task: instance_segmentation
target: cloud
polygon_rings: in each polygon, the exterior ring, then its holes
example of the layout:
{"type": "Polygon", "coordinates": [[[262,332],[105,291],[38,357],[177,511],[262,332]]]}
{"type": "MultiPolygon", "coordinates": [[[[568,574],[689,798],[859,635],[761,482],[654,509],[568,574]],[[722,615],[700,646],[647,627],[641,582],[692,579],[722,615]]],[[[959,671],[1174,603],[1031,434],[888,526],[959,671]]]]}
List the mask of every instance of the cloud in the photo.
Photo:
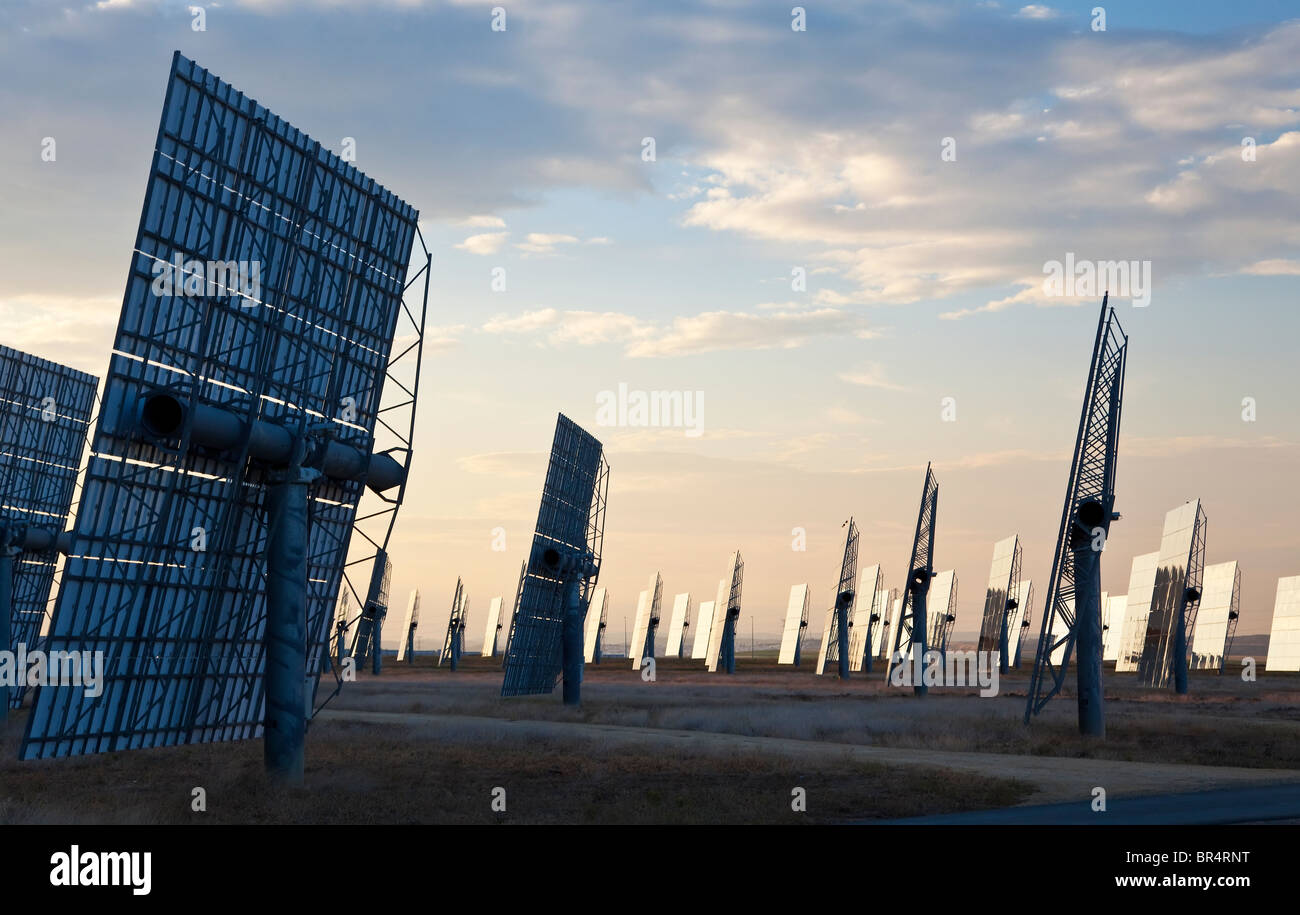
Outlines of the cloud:
{"type": "Polygon", "coordinates": [[[492,255],[500,251],[508,236],[509,232],[480,233],[468,237],[462,242],[453,246],[457,249],[465,251],[471,254],[480,255],[492,255]]]}
{"type": "Polygon", "coordinates": [[[579,239],[575,236],[564,234],[529,233],[524,242],[518,243],[514,246],[527,254],[538,255],[547,255],[555,253],[556,246],[567,244],[579,244],[579,239]]]}
{"type": "Polygon", "coordinates": [[[864,366],[852,371],[837,373],[837,378],[847,383],[855,385],[885,390],[898,391],[907,390],[904,386],[888,381],[885,377],[884,370],[878,363],[864,366]]]}
{"type": "Polygon", "coordinates": [[[1056,10],[1041,4],[1030,4],[1020,8],[1018,12],[1015,14],[1017,18],[1037,20],[1046,20],[1058,17],[1060,13],[1056,10]]]}
{"type": "Polygon", "coordinates": [[[493,317],[482,326],[484,332],[501,335],[537,336],[551,344],[591,345],[623,342],[628,358],[662,358],[730,350],[788,349],[803,346],[815,337],[852,335],[866,340],[875,336],[861,315],[829,308],[810,311],[755,314],[742,312],[715,311],[675,318],[666,326],[617,312],[564,311],[549,308],[493,317]]]}
{"type": "Polygon", "coordinates": [[[476,215],[455,221],[457,225],[470,228],[505,228],[506,224],[504,220],[500,217],[491,215],[476,215]]]}
{"type": "Polygon", "coordinates": [[[1293,276],[1300,276],[1300,260],[1281,259],[1262,260],[1243,268],[1240,272],[1251,275],[1272,276],[1288,275],[1293,276]]]}

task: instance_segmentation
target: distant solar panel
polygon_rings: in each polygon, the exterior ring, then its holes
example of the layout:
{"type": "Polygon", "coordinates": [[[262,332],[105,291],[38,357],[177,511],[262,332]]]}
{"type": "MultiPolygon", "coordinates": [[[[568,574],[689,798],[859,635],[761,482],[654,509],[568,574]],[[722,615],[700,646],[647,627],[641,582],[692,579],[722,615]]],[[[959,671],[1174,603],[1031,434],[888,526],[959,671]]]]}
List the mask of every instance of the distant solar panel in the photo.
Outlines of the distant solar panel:
{"type": "Polygon", "coordinates": [[[1125,621],[1117,651],[1116,672],[1131,672],[1136,670],[1146,639],[1146,633],[1160,556],[1158,551],[1133,557],[1127,596],[1125,621]]]}
{"type": "Polygon", "coordinates": [[[441,667],[445,660],[450,663],[451,670],[457,670],[463,651],[463,634],[466,627],[468,604],[468,597],[461,579],[458,578],[449,613],[447,626],[444,632],[444,641],[436,666],[441,667]]]}
{"type": "Polygon", "coordinates": [[[394,362],[419,342],[389,359],[406,289],[407,266],[417,234],[416,210],[262,106],[178,53],[173,60],[153,161],[73,540],[49,634],[50,649],[104,651],[106,660],[104,692],[92,699],[79,689],[42,687],[36,697],[21,755],[30,758],[256,737],[263,729],[267,589],[263,586],[267,533],[263,485],[276,481],[277,468],[323,460],[323,474],[311,487],[306,543],[306,670],[320,671],[357,506],[366,486],[406,488],[401,463],[370,457],[386,378],[394,362]]]}
{"type": "Polygon", "coordinates": [[[1203,584],[1204,562],[1206,543],[1206,516],[1198,499],[1171,510],[1166,516],[1145,642],[1138,664],[1139,682],[1147,687],[1164,687],[1173,681],[1179,692],[1185,691],[1187,666],[1203,584]]]}
{"type": "MultiPolygon", "coordinates": [[[[933,555],[937,514],[938,484],[931,466],[927,464],[915,530],[907,567],[907,577],[901,599],[901,608],[890,635],[893,645],[886,667],[886,680],[891,681],[895,667],[902,664],[913,665],[926,662],[925,653],[929,651],[927,613],[927,598],[933,576],[933,555]]],[[[924,683],[912,683],[915,695],[925,695],[928,689],[924,683]]]]}
{"type": "Polygon", "coordinates": [[[955,623],[957,607],[958,577],[955,570],[948,570],[936,574],[929,596],[930,645],[933,649],[946,654],[955,623]]]}
{"type": "Polygon", "coordinates": [[[740,552],[736,551],[729,557],[727,575],[720,581],[714,612],[714,621],[709,643],[708,669],[712,672],[721,667],[728,673],[734,673],[735,632],[741,608],[744,564],[740,552]]]}
{"type": "Polygon", "coordinates": [[[889,630],[892,624],[892,616],[896,593],[896,589],[882,589],[877,591],[875,602],[875,606],[881,617],[879,624],[873,630],[871,650],[874,657],[883,658],[887,650],[889,630]]]}
{"type": "Polygon", "coordinates": [[[1113,662],[1117,660],[1124,631],[1127,624],[1128,614],[1128,595],[1115,595],[1109,597],[1107,603],[1107,628],[1104,633],[1103,654],[1103,660],[1113,662]]]}
{"type": "Polygon", "coordinates": [[[1034,594],[1032,581],[1022,579],[1015,594],[1017,605],[1008,616],[1008,648],[1011,666],[1018,668],[1025,635],[1029,630],[1031,625],[1030,616],[1034,594]]]}
{"type": "MultiPolygon", "coordinates": [[[[8,614],[9,636],[0,647],[4,650],[36,650],[47,611],[57,563],[56,539],[66,528],[98,383],[94,376],[0,345],[0,550],[9,549],[13,555],[0,557],[0,561],[12,562],[10,603],[0,611],[8,614]]],[[[6,689],[10,706],[19,707],[26,686],[18,684],[6,689]]]]}
{"type": "Polygon", "coordinates": [[[1266,669],[1271,672],[1280,671],[1300,672],[1300,576],[1279,578],[1277,587],[1266,660],[1266,669]]]}
{"type": "Polygon", "coordinates": [[[400,640],[397,655],[397,661],[412,660],[415,652],[415,636],[419,621],[419,613],[420,597],[418,589],[413,589],[410,595],[403,625],[399,633],[400,640]]]}
{"type": "Polygon", "coordinates": [[[691,659],[707,659],[709,645],[712,640],[712,629],[714,620],[716,601],[702,601],[698,609],[697,627],[694,637],[691,659]]]}
{"type": "Polygon", "coordinates": [[[808,583],[792,585],[791,589],[778,659],[778,663],[799,665],[803,638],[808,624],[809,592],[808,583]]]}
{"type": "Polygon", "coordinates": [[[561,673],[566,581],[574,580],[556,566],[580,556],[587,565],[580,573],[571,573],[579,579],[578,594],[583,620],[599,571],[609,470],[600,442],[563,415],[558,416],[542,497],[519,608],[513,623],[502,691],[503,696],[552,692],[561,673]]]}
{"type": "Polygon", "coordinates": [[[499,596],[490,600],[484,632],[484,638],[480,656],[490,658],[495,656],[497,648],[498,633],[502,626],[502,618],[503,598],[499,596]]]}
{"type": "Polygon", "coordinates": [[[662,590],[662,581],[660,575],[657,571],[651,578],[647,590],[640,592],[630,652],[633,669],[640,669],[641,662],[644,657],[654,657],[656,632],[661,610],[662,590]]]}
{"type": "Polygon", "coordinates": [[[1210,669],[1222,671],[1229,653],[1240,610],[1241,572],[1236,560],[1205,567],[1203,595],[1196,620],[1191,663],[1193,669],[1210,669]]]}
{"type": "Polygon", "coordinates": [[[872,670],[871,658],[875,653],[872,649],[873,642],[878,644],[885,614],[884,605],[879,601],[880,587],[883,583],[880,565],[874,564],[863,569],[859,577],[852,628],[850,666],[850,671],[872,670]]]}
{"type": "Polygon", "coordinates": [[[593,592],[587,613],[585,624],[584,659],[586,663],[599,663],[604,631],[607,626],[607,607],[608,601],[606,589],[602,587],[596,587],[593,592]]]}
{"type": "Polygon", "coordinates": [[[675,595],[667,636],[667,641],[665,652],[665,657],[684,657],[685,638],[689,633],[691,609],[691,602],[689,592],[675,595]]]}
{"type": "Polygon", "coordinates": [[[1010,647],[1011,635],[1011,616],[1019,608],[1016,596],[1021,570],[1022,552],[1018,537],[1014,535],[995,543],[977,650],[986,653],[998,652],[1000,669],[1006,671],[1014,655],[1010,647]]]}

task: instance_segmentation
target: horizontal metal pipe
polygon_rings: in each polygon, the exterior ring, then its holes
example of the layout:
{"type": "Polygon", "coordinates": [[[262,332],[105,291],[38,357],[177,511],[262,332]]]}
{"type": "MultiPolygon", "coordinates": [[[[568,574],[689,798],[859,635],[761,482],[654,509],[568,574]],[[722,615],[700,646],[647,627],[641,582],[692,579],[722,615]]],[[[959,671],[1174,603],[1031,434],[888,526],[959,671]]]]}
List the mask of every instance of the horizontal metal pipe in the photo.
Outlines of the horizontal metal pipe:
{"type": "MultiPolygon", "coordinates": [[[[272,464],[287,464],[293,455],[296,437],[289,429],[264,420],[254,420],[250,428],[244,419],[232,411],[206,404],[197,404],[188,418],[190,443],[209,448],[227,450],[239,447],[247,430],[249,455],[257,460],[272,464]]],[[[325,476],[341,480],[363,480],[374,492],[383,492],[402,483],[405,470],[392,456],[384,453],[368,454],[338,441],[330,441],[326,447],[320,470],[325,476]]],[[[140,406],[140,423],[151,436],[171,438],[180,436],[186,427],[188,407],[169,392],[155,392],[143,397],[140,406]]]]}

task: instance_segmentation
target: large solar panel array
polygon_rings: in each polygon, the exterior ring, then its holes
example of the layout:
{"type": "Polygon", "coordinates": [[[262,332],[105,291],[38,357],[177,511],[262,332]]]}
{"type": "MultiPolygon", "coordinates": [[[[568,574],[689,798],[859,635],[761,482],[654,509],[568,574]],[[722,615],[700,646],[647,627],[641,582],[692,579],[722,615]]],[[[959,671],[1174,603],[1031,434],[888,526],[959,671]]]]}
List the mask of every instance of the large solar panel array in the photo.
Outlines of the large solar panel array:
{"type": "Polygon", "coordinates": [[[1184,620],[1188,654],[1193,640],[1204,569],[1206,522],[1205,513],[1198,499],[1171,510],[1166,516],[1150,611],[1142,653],[1138,663],[1139,682],[1145,686],[1160,687],[1168,685],[1178,664],[1186,664],[1188,659],[1176,657],[1176,632],[1180,615],[1184,620]]]}
{"type": "MultiPolygon", "coordinates": [[[[41,688],[30,718],[22,755],[27,758],[255,737],[262,728],[265,608],[262,487],[268,472],[248,459],[248,434],[224,452],[189,449],[186,441],[142,440],[136,408],[145,393],[165,388],[187,407],[218,406],[248,423],[263,419],[297,433],[324,424],[338,442],[369,454],[417,228],[417,210],[268,110],[178,53],[175,54],[76,529],[49,635],[49,648],[104,651],[105,691],[93,700],[77,688],[41,688]],[[203,553],[190,547],[199,529],[207,533],[203,553]],[[155,280],[166,276],[174,282],[155,292],[155,280]]],[[[363,482],[323,477],[313,488],[307,558],[309,671],[319,671],[363,482]]]]}
{"type": "Polygon", "coordinates": [[[1279,578],[1267,652],[1266,667],[1267,671],[1300,671],[1300,576],[1279,578]]]}
{"type": "Polygon", "coordinates": [[[799,651],[808,620],[809,595],[808,584],[795,584],[791,588],[778,659],[778,664],[794,664],[799,651]]]}
{"type": "MultiPolygon", "coordinates": [[[[65,531],[90,422],[98,380],[93,376],[0,344],[0,530],[22,526],[59,534],[65,531]]],[[[52,542],[48,550],[23,550],[14,560],[10,614],[10,644],[0,648],[16,651],[19,645],[36,650],[46,616],[57,563],[57,553],[52,542]]],[[[16,684],[10,691],[10,704],[20,705],[25,687],[16,684]]]]}
{"type": "MultiPolygon", "coordinates": [[[[549,569],[543,559],[546,549],[557,549],[564,553],[589,552],[598,572],[601,552],[609,469],[599,441],[561,414],[557,423],[519,607],[513,621],[502,691],[503,696],[552,692],[560,674],[562,661],[561,642],[564,617],[563,581],[549,569]]],[[[595,575],[581,579],[580,600],[587,607],[596,581],[595,575]]]]}
{"type": "Polygon", "coordinates": [[[1191,642],[1191,668],[1196,669],[1210,669],[1223,671],[1239,615],[1241,575],[1237,561],[1230,561],[1205,567],[1202,599],[1197,615],[1194,636],[1191,642]]]}

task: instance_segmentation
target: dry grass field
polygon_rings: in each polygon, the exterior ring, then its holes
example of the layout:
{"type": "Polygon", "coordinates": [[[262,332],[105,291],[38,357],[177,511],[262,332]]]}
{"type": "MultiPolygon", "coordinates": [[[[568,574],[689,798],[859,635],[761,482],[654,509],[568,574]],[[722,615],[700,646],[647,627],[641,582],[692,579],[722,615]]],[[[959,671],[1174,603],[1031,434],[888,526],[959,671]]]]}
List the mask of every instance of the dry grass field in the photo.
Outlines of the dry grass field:
{"type": "Polygon", "coordinates": [[[1189,698],[1138,689],[1130,676],[1108,674],[1108,736],[1104,742],[1083,741],[1075,731],[1073,696],[1059,696],[1030,728],[1023,725],[1026,673],[1004,677],[998,697],[980,699],[973,690],[935,689],[922,701],[886,685],[880,672],[843,683],[761,659],[740,659],[735,677],[705,673],[696,663],[660,660],[656,682],[645,682],[620,659],[587,668],[582,708],[565,709],[556,695],[502,700],[499,663],[473,657],[454,674],[420,657],[412,666],[388,661],[380,678],[364,674],[332,700],[308,733],[306,786],[279,791],[264,784],[260,741],[186,747],[37,762],[16,761],[25,712],[11,715],[0,749],[0,823],[820,823],[953,812],[1068,798],[1097,781],[1133,793],[1300,779],[1300,678],[1264,674],[1257,683],[1196,673],[1189,698]],[[206,790],[207,811],[191,811],[191,792],[197,786],[206,790]],[[792,811],[792,789],[806,789],[807,812],[792,811]],[[506,789],[506,812],[491,809],[496,787],[506,789]]]}

